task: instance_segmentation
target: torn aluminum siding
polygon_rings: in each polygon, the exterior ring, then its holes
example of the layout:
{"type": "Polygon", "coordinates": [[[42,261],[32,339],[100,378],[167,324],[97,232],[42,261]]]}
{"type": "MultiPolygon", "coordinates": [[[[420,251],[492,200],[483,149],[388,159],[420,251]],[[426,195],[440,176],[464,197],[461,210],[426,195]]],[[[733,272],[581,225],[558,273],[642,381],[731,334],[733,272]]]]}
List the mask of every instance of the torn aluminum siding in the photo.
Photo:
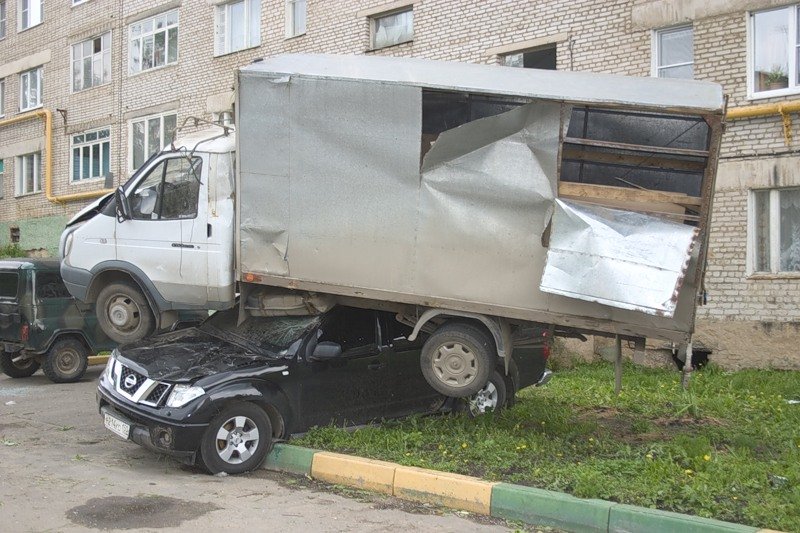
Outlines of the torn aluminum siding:
{"type": "Polygon", "coordinates": [[[546,266],[540,286],[542,291],[656,315],[673,316],[677,302],[677,297],[682,284],[697,235],[697,229],[690,226],[664,220],[645,214],[556,200],[546,266]]]}

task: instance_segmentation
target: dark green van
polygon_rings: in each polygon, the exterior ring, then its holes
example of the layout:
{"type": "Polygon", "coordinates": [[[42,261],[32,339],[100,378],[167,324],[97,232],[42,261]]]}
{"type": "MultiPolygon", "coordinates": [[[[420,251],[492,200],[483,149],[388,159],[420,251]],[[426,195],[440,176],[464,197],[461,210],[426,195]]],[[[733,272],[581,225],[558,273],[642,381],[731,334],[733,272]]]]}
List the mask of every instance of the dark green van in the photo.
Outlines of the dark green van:
{"type": "Polygon", "coordinates": [[[89,355],[113,349],[117,345],[102,332],[92,308],[77,301],[69,294],[61,278],[58,261],[54,259],[14,259],[0,261],[0,345],[2,352],[0,359],[0,367],[4,373],[13,378],[30,376],[41,367],[46,376],[55,383],[73,382],[81,379],[87,368],[89,355]]]}

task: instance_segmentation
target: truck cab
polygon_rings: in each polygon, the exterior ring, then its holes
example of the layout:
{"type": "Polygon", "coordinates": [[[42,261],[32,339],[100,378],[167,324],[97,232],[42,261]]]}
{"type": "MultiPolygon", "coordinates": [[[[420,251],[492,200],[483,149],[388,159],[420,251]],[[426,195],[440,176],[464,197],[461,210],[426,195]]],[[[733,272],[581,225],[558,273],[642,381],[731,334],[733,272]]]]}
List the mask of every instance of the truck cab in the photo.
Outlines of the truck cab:
{"type": "Polygon", "coordinates": [[[61,273],[69,292],[79,300],[94,305],[101,326],[115,342],[123,343],[136,340],[176,322],[179,310],[200,310],[229,308],[234,304],[235,290],[233,257],[234,185],[234,165],[235,143],[233,131],[226,128],[222,134],[219,130],[201,132],[185,137],[153,156],[134,173],[127,183],[83,210],[70,220],[61,237],[61,273]]]}

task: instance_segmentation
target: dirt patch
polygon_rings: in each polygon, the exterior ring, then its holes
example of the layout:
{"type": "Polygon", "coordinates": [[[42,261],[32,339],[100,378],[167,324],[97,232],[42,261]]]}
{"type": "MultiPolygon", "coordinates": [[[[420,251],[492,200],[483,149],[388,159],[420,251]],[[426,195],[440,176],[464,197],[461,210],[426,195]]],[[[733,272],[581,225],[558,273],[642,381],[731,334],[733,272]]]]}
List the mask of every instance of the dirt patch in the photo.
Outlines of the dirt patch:
{"type": "Polygon", "coordinates": [[[586,410],[577,415],[577,421],[597,424],[599,430],[620,441],[630,444],[640,444],[658,441],[669,440],[679,434],[695,434],[702,427],[723,425],[719,420],[709,417],[696,418],[689,416],[648,418],[631,416],[612,408],[601,407],[599,408],[586,410]]]}
{"type": "Polygon", "coordinates": [[[187,501],[156,495],[140,495],[136,497],[126,497],[114,496],[90,499],[83,505],[68,510],[66,514],[68,519],[79,525],[99,529],[126,529],[179,527],[184,521],[193,519],[221,508],[211,503],[187,501]]]}

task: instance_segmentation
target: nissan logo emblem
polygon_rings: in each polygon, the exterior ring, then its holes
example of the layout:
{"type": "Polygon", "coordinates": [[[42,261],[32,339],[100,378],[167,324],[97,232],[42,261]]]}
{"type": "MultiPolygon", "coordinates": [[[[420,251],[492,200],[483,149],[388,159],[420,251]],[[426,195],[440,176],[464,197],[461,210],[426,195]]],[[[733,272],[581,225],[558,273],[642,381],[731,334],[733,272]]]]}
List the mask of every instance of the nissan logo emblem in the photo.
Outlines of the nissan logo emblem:
{"type": "Polygon", "coordinates": [[[131,374],[127,376],[126,377],[124,381],[124,385],[126,389],[130,389],[137,385],[137,377],[131,374]]]}

